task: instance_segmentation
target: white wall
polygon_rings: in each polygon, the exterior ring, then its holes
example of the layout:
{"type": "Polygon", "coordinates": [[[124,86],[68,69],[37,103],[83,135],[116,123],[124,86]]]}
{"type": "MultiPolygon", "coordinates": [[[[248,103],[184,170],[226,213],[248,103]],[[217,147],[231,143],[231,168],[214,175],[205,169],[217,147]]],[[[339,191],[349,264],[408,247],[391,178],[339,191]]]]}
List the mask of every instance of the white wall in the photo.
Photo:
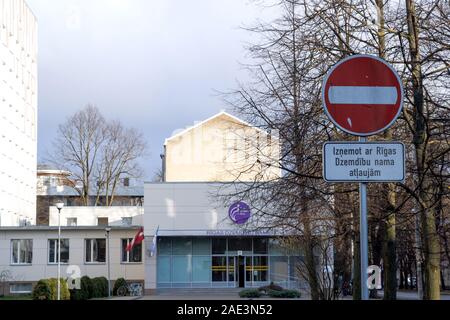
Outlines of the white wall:
{"type": "MultiPolygon", "coordinates": [[[[57,265],[52,264],[48,264],[48,239],[57,239],[57,229],[53,230],[19,230],[9,231],[4,229],[0,230],[0,271],[7,270],[11,271],[15,281],[27,281],[34,282],[44,278],[57,277],[57,265]],[[33,239],[33,257],[32,264],[23,266],[11,265],[11,239],[33,239]]],[[[84,240],[91,238],[106,238],[104,230],[62,230],[62,238],[69,239],[69,249],[70,251],[68,264],[62,264],[61,271],[61,276],[66,277],[66,270],[69,265],[74,265],[79,267],[81,272],[81,276],[86,275],[90,277],[107,276],[107,263],[91,264],[84,263],[84,240]]],[[[144,275],[145,245],[143,249],[143,262],[130,264],[126,263],[121,263],[121,238],[134,238],[137,231],[133,229],[119,230],[113,229],[110,234],[111,241],[110,245],[111,255],[111,281],[123,276],[126,280],[144,280],[144,275]]]]}
{"type": "MultiPolygon", "coordinates": [[[[254,208],[259,206],[254,204],[248,199],[237,197],[225,200],[223,195],[230,194],[236,191],[237,185],[230,183],[226,184],[214,183],[199,183],[168,182],[164,183],[145,183],[144,188],[145,201],[144,206],[144,235],[154,235],[159,225],[159,235],[215,236],[214,235],[234,236],[247,235],[251,236],[264,235],[268,236],[279,234],[281,230],[272,229],[268,230],[261,228],[265,225],[262,217],[257,215],[254,208]],[[240,225],[236,224],[229,218],[228,209],[235,201],[242,201],[248,204],[252,211],[251,216],[247,223],[240,225]],[[223,232],[223,234],[214,233],[215,231],[223,232]],[[257,226],[261,229],[256,230],[257,226]]],[[[265,210],[269,210],[266,206],[265,210]]]]}
{"type": "MultiPolygon", "coordinates": [[[[77,218],[77,226],[96,226],[98,217],[108,217],[109,226],[122,226],[122,217],[132,217],[132,225],[143,225],[143,214],[144,208],[136,206],[123,206],[101,207],[94,207],[90,206],[86,207],[76,207],[66,206],[61,211],[61,225],[66,226],[67,224],[67,218],[77,218]]],[[[58,211],[56,207],[52,206],[49,211],[49,226],[58,226],[58,211]]]]}
{"type": "Polygon", "coordinates": [[[36,213],[36,165],[37,146],[36,133],[37,111],[37,21],[23,0],[0,0],[0,53],[0,107],[1,111],[0,120],[0,226],[18,226],[21,220],[27,220],[34,224],[36,213]]]}
{"type": "Polygon", "coordinates": [[[204,230],[233,229],[237,227],[228,217],[228,206],[224,206],[214,196],[218,190],[218,184],[206,183],[147,183],[144,187],[145,200],[144,207],[144,231],[146,235],[153,235],[158,227],[162,230],[172,230],[187,231],[191,235],[193,230],[204,230]]]}

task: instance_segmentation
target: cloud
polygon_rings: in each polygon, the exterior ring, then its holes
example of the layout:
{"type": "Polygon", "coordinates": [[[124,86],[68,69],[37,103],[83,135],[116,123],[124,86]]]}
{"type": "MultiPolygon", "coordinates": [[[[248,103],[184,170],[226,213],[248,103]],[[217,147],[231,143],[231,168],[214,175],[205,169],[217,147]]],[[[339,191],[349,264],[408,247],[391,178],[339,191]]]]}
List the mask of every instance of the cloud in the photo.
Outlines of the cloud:
{"type": "Polygon", "coordinates": [[[56,132],[56,125],[88,103],[94,103],[108,118],[121,119],[125,124],[142,130],[149,141],[151,157],[142,163],[149,178],[161,163],[159,157],[164,141],[176,128],[185,127],[197,120],[203,120],[224,108],[221,101],[214,95],[214,89],[225,90],[236,87],[236,79],[246,78],[238,62],[246,61],[243,43],[254,40],[253,36],[239,29],[242,24],[249,25],[264,14],[254,5],[241,0],[216,1],[212,0],[183,1],[170,0],[26,0],[38,19],[39,31],[39,124],[39,157],[51,148],[51,142],[56,132]]]}

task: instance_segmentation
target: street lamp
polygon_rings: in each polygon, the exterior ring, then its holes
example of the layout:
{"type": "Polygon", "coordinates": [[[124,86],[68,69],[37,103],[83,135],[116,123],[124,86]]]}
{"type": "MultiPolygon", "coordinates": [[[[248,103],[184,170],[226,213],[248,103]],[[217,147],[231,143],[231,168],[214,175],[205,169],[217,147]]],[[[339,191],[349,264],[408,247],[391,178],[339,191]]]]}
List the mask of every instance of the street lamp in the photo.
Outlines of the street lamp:
{"type": "Polygon", "coordinates": [[[58,272],[57,285],[58,283],[57,290],[57,300],[60,300],[60,257],[61,249],[60,251],[61,235],[61,228],[60,217],[61,211],[64,206],[64,203],[62,202],[58,202],[57,204],[56,202],[56,207],[58,210],[58,245],[57,243],[58,249],[58,272]]]}
{"type": "Polygon", "coordinates": [[[108,276],[108,297],[112,296],[111,295],[111,288],[110,269],[110,233],[111,229],[110,227],[106,227],[105,229],[107,238],[107,256],[108,262],[107,260],[108,276]]]}

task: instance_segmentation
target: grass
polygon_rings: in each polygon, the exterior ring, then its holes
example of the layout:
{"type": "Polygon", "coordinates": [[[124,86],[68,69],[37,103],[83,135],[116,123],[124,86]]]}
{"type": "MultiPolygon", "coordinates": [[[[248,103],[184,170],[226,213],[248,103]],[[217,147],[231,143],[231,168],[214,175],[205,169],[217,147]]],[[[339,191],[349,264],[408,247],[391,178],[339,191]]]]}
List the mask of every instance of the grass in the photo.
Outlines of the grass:
{"type": "Polygon", "coordinates": [[[0,296],[0,301],[11,300],[31,300],[32,298],[32,296],[30,295],[16,295],[12,296],[0,296]]]}

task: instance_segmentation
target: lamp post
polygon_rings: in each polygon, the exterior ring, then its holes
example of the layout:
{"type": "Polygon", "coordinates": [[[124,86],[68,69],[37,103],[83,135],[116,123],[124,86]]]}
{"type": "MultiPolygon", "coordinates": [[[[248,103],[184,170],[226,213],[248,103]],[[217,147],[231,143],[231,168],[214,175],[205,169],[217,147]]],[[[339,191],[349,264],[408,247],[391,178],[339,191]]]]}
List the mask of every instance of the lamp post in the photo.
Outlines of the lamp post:
{"type": "Polygon", "coordinates": [[[110,233],[111,229],[110,227],[106,227],[105,229],[107,238],[107,259],[108,277],[108,297],[112,296],[111,295],[111,288],[110,269],[110,233]]]}
{"type": "Polygon", "coordinates": [[[60,300],[60,263],[61,265],[60,259],[61,249],[60,251],[61,237],[61,229],[60,216],[62,208],[64,207],[64,203],[62,202],[58,202],[57,204],[56,202],[56,207],[58,210],[58,240],[57,245],[58,251],[57,256],[58,254],[58,267],[57,286],[57,300],[60,300]]]}

